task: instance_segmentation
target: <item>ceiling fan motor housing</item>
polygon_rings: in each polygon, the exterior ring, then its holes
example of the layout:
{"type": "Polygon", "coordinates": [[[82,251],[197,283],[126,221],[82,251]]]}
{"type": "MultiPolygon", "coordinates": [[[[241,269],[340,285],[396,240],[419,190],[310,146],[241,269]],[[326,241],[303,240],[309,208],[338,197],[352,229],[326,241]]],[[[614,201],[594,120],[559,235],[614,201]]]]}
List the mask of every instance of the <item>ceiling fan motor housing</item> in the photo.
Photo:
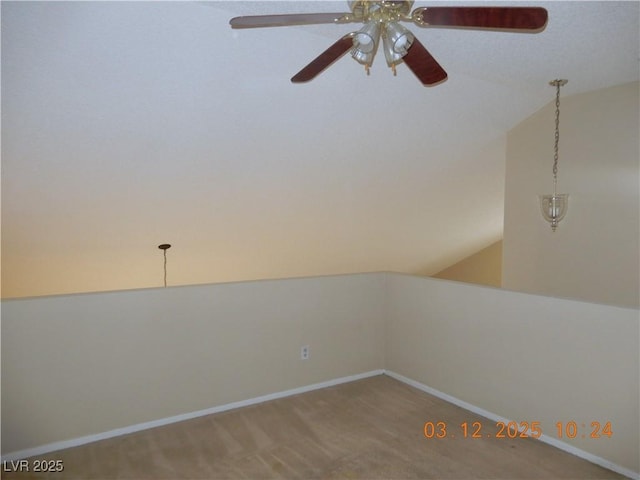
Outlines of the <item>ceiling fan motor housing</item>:
{"type": "Polygon", "coordinates": [[[357,0],[347,2],[355,18],[362,19],[362,21],[376,20],[383,21],[396,21],[409,15],[414,2],[413,0],[379,0],[375,1],[365,0],[357,0]]]}

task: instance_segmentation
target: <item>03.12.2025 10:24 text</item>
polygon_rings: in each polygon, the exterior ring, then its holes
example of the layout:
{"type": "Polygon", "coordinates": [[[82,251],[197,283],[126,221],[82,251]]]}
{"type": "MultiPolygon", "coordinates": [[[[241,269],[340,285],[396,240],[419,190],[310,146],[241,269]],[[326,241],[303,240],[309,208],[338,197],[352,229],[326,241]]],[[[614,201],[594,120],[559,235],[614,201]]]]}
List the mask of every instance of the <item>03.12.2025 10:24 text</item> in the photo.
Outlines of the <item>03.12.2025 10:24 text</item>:
{"type": "MultiPolygon", "coordinates": [[[[478,421],[462,423],[453,427],[443,421],[426,421],[423,427],[424,436],[430,439],[435,438],[439,439],[448,438],[506,438],[510,439],[519,438],[540,438],[543,434],[540,422],[512,421],[505,422],[499,421],[492,426],[496,433],[483,433],[483,423],[478,421]]],[[[610,438],[613,433],[610,420],[603,424],[596,421],[590,422],[589,428],[585,423],[569,422],[555,422],[555,433],[558,439],[589,438],[596,439],[605,437],[610,438]]]]}

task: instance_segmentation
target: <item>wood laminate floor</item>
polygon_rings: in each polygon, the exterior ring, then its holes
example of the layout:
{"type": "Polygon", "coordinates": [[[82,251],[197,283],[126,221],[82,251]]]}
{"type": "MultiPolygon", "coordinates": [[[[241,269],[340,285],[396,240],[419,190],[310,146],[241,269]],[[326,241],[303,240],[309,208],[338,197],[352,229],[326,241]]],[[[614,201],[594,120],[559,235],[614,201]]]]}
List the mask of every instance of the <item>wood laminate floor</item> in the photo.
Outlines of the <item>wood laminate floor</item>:
{"type": "Polygon", "coordinates": [[[387,376],[382,375],[354,382],[105,440],[41,456],[37,459],[62,460],[65,472],[39,476],[32,473],[3,472],[2,478],[11,479],[44,478],[67,479],[432,479],[620,479],[624,477],[533,439],[462,438],[459,426],[462,422],[481,422],[483,434],[496,434],[495,423],[406,385],[387,376]],[[455,437],[425,439],[423,428],[426,421],[446,422],[455,437]]]}

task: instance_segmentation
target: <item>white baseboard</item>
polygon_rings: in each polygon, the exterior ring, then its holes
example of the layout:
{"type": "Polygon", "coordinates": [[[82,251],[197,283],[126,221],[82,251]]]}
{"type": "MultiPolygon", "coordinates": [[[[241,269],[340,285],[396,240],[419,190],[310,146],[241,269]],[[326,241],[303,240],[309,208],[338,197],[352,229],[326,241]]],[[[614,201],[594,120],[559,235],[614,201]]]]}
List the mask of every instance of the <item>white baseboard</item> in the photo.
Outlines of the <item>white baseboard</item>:
{"type": "Polygon", "coordinates": [[[94,442],[153,428],[203,416],[222,412],[233,409],[252,405],[307,392],[384,374],[384,370],[380,369],[318,383],[235,402],[206,409],[187,413],[142,423],[63,441],[55,442],[36,447],[8,453],[2,456],[1,461],[14,461],[45,454],[94,442]]]}
{"type": "MultiPolygon", "coordinates": [[[[455,405],[496,422],[503,422],[506,426],[511,420],[500,416],[452,396],[404,376],[391,371],[385,370],[384,373],[389,376],[418,389],[455,405]]],[[[595,464],[635,480],[640,480],[640,473],[631,470],[568,444],[550,436],[542,434],[539,440],[595,464]]]]}

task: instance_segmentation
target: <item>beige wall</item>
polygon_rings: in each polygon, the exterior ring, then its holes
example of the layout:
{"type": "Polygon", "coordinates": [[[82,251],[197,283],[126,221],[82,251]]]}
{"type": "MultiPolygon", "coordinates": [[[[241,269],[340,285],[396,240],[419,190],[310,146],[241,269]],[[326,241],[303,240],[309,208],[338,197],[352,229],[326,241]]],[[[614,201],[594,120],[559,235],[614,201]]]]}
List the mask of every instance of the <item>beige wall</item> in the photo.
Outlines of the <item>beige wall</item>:
{"type": "Polygon", "coordinates": [[[502,241],[498,241],[470,256],[439,272],[432,277],[436,278],[445,279],[469,283],[500,287],[502,283],[502,241]]]}
{"type": "Polygon", "coordinates": [[[628,469],[639,471],[639,322],[637,310],[524,294],[480,286],[404,275],[381,273],[139,290],[2,301],[2,451],[4,455],[266,395],[360,373],[387,369],[501,416],[520,421],[540,421],[546,434],[552,434],[556,421],[612,421],[614,433],[611,439],[573,441],[572,445],[628,469]],[[300,361],[300,346],[311,346],[311,359],[300,361]]]}
{"type": "Polygon", "coordinates": [[[17,451],[204,409],[382,368],[384,362],[383,323],[384,275],[353,275],[292,280],[253,282],[63,296],[8,301],[2,302],[2,453],[17,451]],[[300,361],[300,347],[310,345],[311,359],[300,361]]]}
{"type": "Polygon", "coordinates": [[[614,435],[610,438],[569,440],[571,445],[636,472],[640,471],[639,408],[640,373],[639,342],[640,328],[637,310],[525,294],[434,279],[395,275],[388,277],[388,312],[386,364],[385,368],[500,416],[517,421],[540,421],[543,433],[556,438],[555,422],[575,421],[590,426],[591,421],[612,422],[614,435]]]}
{"type": "MultiPolygon", "coordinates": [[[[637,308],[640,304],[639,268],[640,264],[639,225],[640,219],[639,152],[639,84],[635,82],[593,92],[561,98],[559,169],[558,193],[570,193],[568,213],[554,234],[541,216],[537,196],[552,192],[553,139],[555,102],[551,103],[509,132],[507,142],[503,268],[503,288],[637,308]]],[[[555,92],[550,88],[550,97],[555,92]]]]}

